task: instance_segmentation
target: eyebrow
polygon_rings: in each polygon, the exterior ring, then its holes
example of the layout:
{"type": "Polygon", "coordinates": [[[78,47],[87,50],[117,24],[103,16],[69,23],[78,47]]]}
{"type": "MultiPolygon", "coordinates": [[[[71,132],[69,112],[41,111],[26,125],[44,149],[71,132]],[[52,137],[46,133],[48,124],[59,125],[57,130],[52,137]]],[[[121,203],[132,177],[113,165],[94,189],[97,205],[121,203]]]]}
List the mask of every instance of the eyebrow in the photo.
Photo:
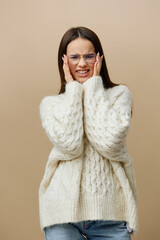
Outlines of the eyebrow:
{"type": "Polygon", "coordinates": [[[69,56],[82,55],[95,54],[95,52],[89,52],[91,53],[82,54],[74,53],[76,54],[72,54],[69,56]]]}
{"type": "Polygon", "coordinates": [[[81,55],[79,54],[71,54],[70,56],[81,55]]]}

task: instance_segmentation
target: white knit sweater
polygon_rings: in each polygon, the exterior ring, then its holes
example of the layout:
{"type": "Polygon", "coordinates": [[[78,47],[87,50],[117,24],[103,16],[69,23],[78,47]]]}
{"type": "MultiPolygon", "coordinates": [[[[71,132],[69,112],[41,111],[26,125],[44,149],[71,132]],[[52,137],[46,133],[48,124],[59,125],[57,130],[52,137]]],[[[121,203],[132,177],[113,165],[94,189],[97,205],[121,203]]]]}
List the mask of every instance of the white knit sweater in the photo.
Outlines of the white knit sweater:
{"type": "Polygon", "coordinates": [[[93,76],[82,84],[77,81],[69,82],[66,86],[65,93],[44,97],[40,104],[40,115],[43,128],[54,146],[49,156],[44,175],[39,188],[39,208],[41,231],[47,226],[60,223],[75,222],[86,220],[108,220],[127,221],[128,230],[134,234],[138,231],[137,190],[136,182],[132,165],[132,159],[128,152],[126,144],[126,136],[129,130],[131,118],[132,95],[128,87],[124,85],[115,86],[106,90],[103,86],[103,82],[101,76],[93,76]]]}

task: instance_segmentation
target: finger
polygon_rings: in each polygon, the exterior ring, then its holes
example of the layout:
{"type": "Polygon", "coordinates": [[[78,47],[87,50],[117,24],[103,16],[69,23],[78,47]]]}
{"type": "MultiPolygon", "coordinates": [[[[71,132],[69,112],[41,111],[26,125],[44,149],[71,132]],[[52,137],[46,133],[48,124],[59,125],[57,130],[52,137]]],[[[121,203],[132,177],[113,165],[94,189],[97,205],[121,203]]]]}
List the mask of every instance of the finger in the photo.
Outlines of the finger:
{"type": "Polygon", "coordinates": [[[99,56],[99,63],[102,64],[103,56],[103,54],[100,58],[99,56]]]}
{"type": "Polygon", "coordinates": [[[68,62],[68,57],[64,54],[65,61],[68,62]]]}
{"type": "Polygon", "coordinates": [[[67,72],[67,71],[65,63],[63,63],[63,69],[65,76],[67,72]]]}
{"type": "Polygon", "coordinates": [[[63,62],[66,62],[66,59],[64,53],[62,57],[63,62]]]}
{"type": "Polygon", "coordinates": [[[65,61],[64,58],[62,56],[63,63],[64,65],[65,61]]]}
{"type": "Polygon", "coordinates": [[[96,56],[96,61],[98,61],[98,55],[99,57],[98,53],[99,55],[99,51],[96,56]]]}
{"type": "Polygon", "coordinates": [[[66,74],[67,71],[67,66],[64,58],[62,58],[63,60],[63,69],[66,74]]]}
{"type": "Polygon", "coordinates": [[[98,63],[102,63],[103,58],[103,54],[102,56],[99,55],[99,51],[98,53],[98,63]]]}
{"type": "Polygon", "coordinates": [[[94,64],[94,70],[97,66],[98,62],[96,61],[94,64]]]}
{"type": "Polygon", "coordinates": [[[97,66],[98,62],[96,61],[94,65],[94,74],[96,75],[97,70],[97,66]]]}
{"type": "Polygon", "coordinates": [[[98,51],[97,56],[97,62],[99,63],[101,60],[100,53],[98,51]]]}
{"type": "Polygon", "coordinates": [[[64,63],[66,63],[66,59],[64,55],[63,59],[64,63]]]}
{"type": "Polygon", "coordinates": [[[65,57],[62,57],[63,63],[66,67],[66,61],[65,57]]]}
{"type": "Polygon", "coordinates": [[[99,53],[99,60],[100,62],[103,58],[103,54],[101,57],[99,53]]]}
{"type": "Polygon", "coordinates": [[[100,58],[100,55],[98,51],[96,58],[96,61],[94,65],[94,75],[97,76],[95,75],[100,75],[100,72],[102,64],[103,54],[100,58]]]}
{"type": "Polygon", "coordinates": [[[67,63],[65,57],[61,59],[63,59],[63,67],[65,71],[65,72],[69,70],[67,69],[69,68],[67,63]]]}
{"type": "Polygon", "coordinates": [[[68,58],[65,54],[65,62],[67,67],[69,68],[68,59],[68,58]]]}

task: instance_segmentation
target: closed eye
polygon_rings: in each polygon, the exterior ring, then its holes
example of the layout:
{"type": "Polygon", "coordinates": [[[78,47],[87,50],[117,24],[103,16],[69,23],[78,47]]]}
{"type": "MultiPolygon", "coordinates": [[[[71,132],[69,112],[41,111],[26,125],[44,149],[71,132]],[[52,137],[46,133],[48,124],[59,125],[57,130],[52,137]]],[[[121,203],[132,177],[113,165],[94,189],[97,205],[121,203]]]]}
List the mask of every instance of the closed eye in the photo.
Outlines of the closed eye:
{"type": "Polygon", "coordinates": [[[72,55],[71,54],[70,59],[78,59],[80,57],[77,55],[72,55]]]}
{"type": "Polygon", "coordinates": [[[88,54],[84,57],[87,59],[91,59],[95,57],[95,54],[88,54]]]}

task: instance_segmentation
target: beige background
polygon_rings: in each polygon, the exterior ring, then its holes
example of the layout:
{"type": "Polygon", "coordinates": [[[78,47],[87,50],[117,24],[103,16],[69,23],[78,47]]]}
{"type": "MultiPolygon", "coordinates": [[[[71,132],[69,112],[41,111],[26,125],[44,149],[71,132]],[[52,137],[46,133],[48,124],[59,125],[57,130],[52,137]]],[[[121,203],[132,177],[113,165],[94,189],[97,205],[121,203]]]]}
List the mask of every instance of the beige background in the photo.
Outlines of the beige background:
{"type": "Polygon", "coordinates": [[[160,95],[160,73],[159,69],[160,61],[160,0],[136,0],[132,1],[126,0],[83,0],[79,1],[73,0],[64,1],[60,0],[0,0],[0,7],[0,107],[0,134],[1,138],[0,165],[0,240],[19,240],[44,239],[43,231],[41,232],[39,223],[38,192],[39,185],[44,173],[45,166],[52,147],[52,144],[42,128],[39,115],[39,103],[44,96],[58,93],[60,85],[57,63],[57,53],[60,40],[65,31],[70,27],[80,25],[88,27],[95,31],[101,40],[104,49],[110,75],[113,82],[126,83],[129,87],[133,95],[134,109],[131,128],[127,138],[128,146],[132,158],[139,194],[139,232],[132,239],[143,240],[159,239],[160,191],[159,183],[160,153],[159,139],[160,135],[160,111],[159,107],[160,95]]]}

